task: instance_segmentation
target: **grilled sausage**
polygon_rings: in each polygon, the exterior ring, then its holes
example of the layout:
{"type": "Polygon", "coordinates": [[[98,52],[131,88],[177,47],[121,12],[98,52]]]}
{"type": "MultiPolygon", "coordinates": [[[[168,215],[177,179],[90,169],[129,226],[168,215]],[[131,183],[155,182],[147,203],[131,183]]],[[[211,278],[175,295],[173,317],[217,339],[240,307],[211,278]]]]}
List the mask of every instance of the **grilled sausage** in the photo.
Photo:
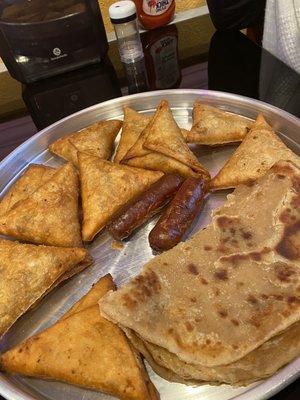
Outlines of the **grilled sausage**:
{"type": "Polygon", "coordinates": [[[178,175],[173,174],[169,174],[162,177],[148,188],[147,190],[128,202],[117,212],[108,225],[108,230],[114,239],[119,240],[123,239],[131,235],[134,230],[155,214],[171,200],[183,182],[185,180],[178,175]]]}
{"type": "Polygon", "coordinates": [[[180,242],[183,236],[193,221],[200,210],[205,194],[206,188],[204,179],[191,177],[185,180],[165,212],[163,214],[149,234],[149,241],[151,248],[157,251],[162,251],[170,249],[180,242]]]}

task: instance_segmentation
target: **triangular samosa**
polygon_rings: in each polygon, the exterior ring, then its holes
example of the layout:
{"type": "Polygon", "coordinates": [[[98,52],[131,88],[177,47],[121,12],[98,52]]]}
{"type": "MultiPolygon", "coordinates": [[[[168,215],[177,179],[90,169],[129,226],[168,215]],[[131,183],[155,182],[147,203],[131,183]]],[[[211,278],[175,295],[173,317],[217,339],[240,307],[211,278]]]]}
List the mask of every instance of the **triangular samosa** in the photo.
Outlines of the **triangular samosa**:
{"type": "Polygon", "coordinates": [[[199,175],[186,165],[178,161],[171,157],[169,157],[157,152],[150,152],[152,153],[139,157],[135,157],[128,160],[126,164],[130,166],[152,170],[161,171],[167,174],[170,173],[176,173],[184,177],[199,177],[199,175]]]}
{"type": "Polygon", "coordinates": [[[187,134],[187,141],[191,143],[197,143],[197,144],[213,146],[227,144],[237,142],[241,142],[252,127],[253,122],[243,117],[229,113],[221,109],[200,103],[199,101],[194,102],[193,115],[193,125],[191,130],[187,134]]]}
{"type": "Polygon", "coordinates": [[[167,101],[162,101],[159,105],[156,113],[144,142],[143,147],[150,150],[158,152],[175,159],[188,166],[197,172],[209,178],[209,174],[199,162],[195,155],[192,152],[187,145],[180,129],[175,121],[167,101]]]}
{"type": "MultiPolygon", "coordinates": [[[[59,321],[53,326],[25,341],[1,356],[1,367],[4,371],[42,378],[57,380],[87,388],[98,390],[125,400],[154,400],[159,398],[149,379],[139,356],[132,348],[121,329],[101,316],[97,303],[86,308],[79,300],[76,308],[82,311],[73,313],[59,321]]],[[[107,284],[106,281],[104,291],[102,287],[102,279],[100,282],[92,288],[93,298],[99,293],[98,299],[104,295],[107,284]]],[[[111,280],[109,289],[114,289],[114,285],[110,277],[105,277],[111,280]]]]}
{"type": "Polygon", "coordinates": [[[12,209],[0,217],[0,234],[8,235],[22,240],[39,244],[58,246],[72,247],[81,246],[81,242],[80,227],[78,215],[78,205],[79,183],[77,173],[73,165],[69,163],[59,169],[49,180],[26,199],[18,202],[12,209]]]}
{"type": "Polygon", "coordinates": [[[213,179],[210,184],[210,187],[215,190],[233,188],[241,184],[249,184],[265,174],[277,161],[282,160],[292,161],[300,168],[300,158],[289,149],[281,140],[267,123],[261,113],[257,118],[252,128],[243,141],[225,165],[213,179]]]}
{"type": "Polygon", "coordinates": [[[136,142],[138,139],[142,131],[145,129],[152,117],[137,112],[129,107],[124,107],[124,119],[122,131],[120,141],[115,154],[114,161],[115,163],[119,163],[136,142]]]}
{"type": "MultiPolygon", "coordinates": [[[[152,151],[146,148],[144,144],[156,119],[164,112],[163,108],[161,106],[162,102],[158,107],[154,115],[150,116],[146,116],[126,107],[124,113],[125,118],[124,122],[124,126],[123,131],[128,125],[128,129],[125,130],[126,136],[123,141],[129,136],[129,130],[131,133],[131,145],[126,147],[126,153],[124,152],[120,161],[123,160],[127,162],[127,160],[137,157],[141,157],[152,153],[152,151]],[[129,118],[131,119],[131,123],[129,122],[129,118]],[[133,140],[135,136],[135,142],[133,140]]],[[[180,129],[181,133],[184,138],[185,142],[189,132],[185,129],[180,129]]]]}
{"type": "Polygon", "coordinates": [[[128,166],[118,164],[103,160],[97,157],[91,156],[83,153],[79,153],[79,162],[81,186],[81,192],[83,212],[83,219],[82,236],[84,241],[91,241],[97,233],[103,229],[109,220],[120,207],[135,196],[147,189],[150,185],[160,178],[163,174],[157,171],[149,171],[128,166]]]}
{"type": "Polygon", "coordinates": [[[145,148],[144,145],[146,138],[150,132],[152,126],[155,120],[157,113],[157,111],[154,116],[148,121],[148,123],[145,128],[141,131],[139,136],[135,143],[134,144],[129,150],[123,158],[122,162],[127,162],[127,159],[128,160],[135,157],[141,157],[146,155],[151,154],[151,150],[145,148]]]}
{"type": "Polygon", "coordinates": [[[122,122],[118,120],[110,120],[108,121],[103,121],[97,122],[80,131],[59,139],[49,146],[50,151],[71,162],[76,166],[78,165],[78,160],[77,155],[78,151],[87,153],[105,159],[109,159],[113,152],[115,139],[122,125],[122,122]]]}
{"type": "Polygon", "coordinates": [[[0,239],[0,337],[5,333],[14,322],[50,290],[63,280],[68,278],[80,271],[91,263],[91,259],[85,249],[81,248],[66,248],[47,246],[38,246],[30,244],[24,244],[0,239]]]}
{"type": "Polygon", "coordinates": [[[33,193],[36,189],[42,185],[52,177],[55,173],[56,169],[46,166],[42,165],[32,164],[26,170],[17,181],[13,185],[9,190],[4,196],[0,203],[0,215],[4,214],[7,212],[18,202],[25,199],[33,193]]]}
{"type": "Polygon", "coordinates": [[[100,280],[92,285],[92,288],[88,291],[86,295],[84,296],[77,302],[63,315],[62,319],[64,319],[91,306],[98,304],[99,299],[103,297],[107,292],[116,288],[110,274],[106,274],[108,275],[103,276],[100,280]]]}

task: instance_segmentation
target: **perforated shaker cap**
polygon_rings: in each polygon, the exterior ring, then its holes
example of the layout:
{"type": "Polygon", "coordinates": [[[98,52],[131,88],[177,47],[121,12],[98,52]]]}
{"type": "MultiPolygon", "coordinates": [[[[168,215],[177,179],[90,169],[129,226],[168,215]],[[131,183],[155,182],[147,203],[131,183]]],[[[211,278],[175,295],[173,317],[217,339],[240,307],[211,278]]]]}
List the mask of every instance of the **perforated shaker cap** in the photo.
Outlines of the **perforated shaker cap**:
{"type": "Polygon", "coordinates": [[[124,1],[120,1],[113,4],[109,7],[109,15],[112,23],[115,24],[125,23],[135,19],[136,17],[136,7],[134,2],[129,0],[122,0],[124,1]]]}

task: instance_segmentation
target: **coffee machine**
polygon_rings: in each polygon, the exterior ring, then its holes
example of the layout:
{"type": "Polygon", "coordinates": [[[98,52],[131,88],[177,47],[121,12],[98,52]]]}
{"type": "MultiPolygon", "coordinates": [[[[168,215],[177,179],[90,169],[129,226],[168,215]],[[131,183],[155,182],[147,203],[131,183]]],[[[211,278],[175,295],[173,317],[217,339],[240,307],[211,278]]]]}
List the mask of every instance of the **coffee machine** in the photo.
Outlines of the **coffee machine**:
{"type": "Polygon", "coordinates": [[[108,44],[100,10],[97,0],[1,0],[0,5],[0,55],[11,75],[16,79],[25,83],[29,83],[79,68],[83,66],[101,61],[105,56],[108,50],[108,44]]]}

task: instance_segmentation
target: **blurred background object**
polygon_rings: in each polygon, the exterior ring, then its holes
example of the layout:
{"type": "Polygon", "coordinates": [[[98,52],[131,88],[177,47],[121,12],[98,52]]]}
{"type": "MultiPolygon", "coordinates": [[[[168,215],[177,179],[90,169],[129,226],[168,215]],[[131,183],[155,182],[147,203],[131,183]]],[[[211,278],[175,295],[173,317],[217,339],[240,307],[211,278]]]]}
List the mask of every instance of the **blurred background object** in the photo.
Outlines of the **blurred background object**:
{"type": "Polygon", "coordinates": [[[88,64],[98,62],[107,54],[108,46],[105,30],[97,0],[50,0],[46,2],[41,0],[3,0],[0,4],[0,53],[3,60],[12,77],[24,83],[28,83],[78,68],[88,64]]]}
{"type": "Polygon", "coordinates": [[[115,70],[109,59],[105,58],[102,63],[94,64],[83,68],[79,70],[73,71],[37,82],[32,83],[24,86],[22,96],[29,112],[38,130],[42,129],[64,117],[90,106],[122,95],[121,91],[115,70]]]}
{"type": "MultiPolygon", "coordinates": [[[[190,74],[190,72],[198,71],[199,67],[202,71],[202,66],[198,67],[198,60],[206,58],[207,54],[211,35],[215,31],[209,16],[205,0],[176,0],[176,10],[173,27],[175,23],[178,30],[178,52],[180,65],[188,68],[189,73],[183,79],[183,85],[186,80],[194,79],[196,85],[197,78],[195,74],[190,74]],[[187,36],[190,40],[184,40],[187,36]]],[[[13,79],[1,59],[0,60],[0,122],[15,117],[24,115],[28,112],[22,98],[22,86],[17,80],[13,79]]],[[[119,82],[123,88],[122,93],[128,93],[128,88],[126,88],[126,74],[119,58],[118,48],[115,39],[114,29],[110,21],[108,7],[116,0],[99,0],[99,4],[101,8],[101,12],[109,44],[108,55],[116,71],[119,82]]],[[[63,6],[65,3],[63,0],[58,2],[63,6]]],[[[206,76],[206,70],[204,67],[204,72],[206,76]]]]}
{"type": "MultiPolygon", "coordinates": [[[[183,14],[188,14],[192,17],[197,17],[200,7],[207,14],[206,0],[176,0],[176,8],[175,15],[181,19],[183,14]]],[[[114,29],[110,21],[109,12],[109,6],[113,4],[117,0],[98,0],[103,18],[104,23],[107,34],[112,33],[114,29]]]]}
{"type": "Polygon", "coordinates": [[[169,25],[153,31],[146,32],[142,35],[142,39],[145,57],[146,67],[148,75],[149,86],[150,90],[156,90],[178,88],[181,82],[181,70],[179,65],[178,46],[178,30],[176,25],[169,25]]]}
{"type": "Polygon", "coordinates": [[[263,38],[263,47],[283,62],[299,73],[300,73],[300,0],[267,0],[266,5],[263,38]]]}
{"type": "Polygon", "coordinates": [[[123,0],[114,3],[109,8],[109,12],[111,21],[114,26],[120,58],[123,65],[127,80],[128,92],[131,94],[148,90],[148,86],[147,75],[145,67],[144,56],[137,20],[137,10],[134,2],[130,0],[123,0]]]}
{"type": "Polygon", "coordinates": [[[138,16],[141,27],[148,30],[153,29],[159,28],[168,24],[173,20],[175,11],[175,0],[134,0],[137,8],[138,16]]]}

